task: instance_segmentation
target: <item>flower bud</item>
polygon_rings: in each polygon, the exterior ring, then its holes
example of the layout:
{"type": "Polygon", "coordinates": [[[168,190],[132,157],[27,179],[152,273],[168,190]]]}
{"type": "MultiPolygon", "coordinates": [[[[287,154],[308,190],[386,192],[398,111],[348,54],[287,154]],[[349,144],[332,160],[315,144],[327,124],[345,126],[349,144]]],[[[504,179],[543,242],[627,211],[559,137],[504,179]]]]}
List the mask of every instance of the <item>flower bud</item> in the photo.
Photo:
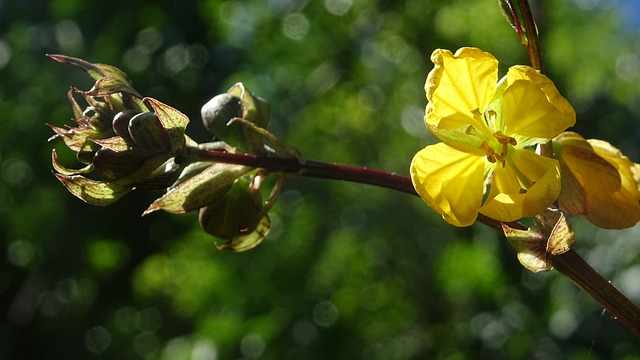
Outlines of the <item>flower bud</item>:
{"type": "Polygon", "coordinates": [[[237,179],[231,188],[225,195],[215,202],[207,206],[200,209],[199,220],[201,227],[208,233],[214,236],[225,239],[231,239],[235,237],[252,233],[256,228],[263,216],[261,213],[262,209],[262,204],[259,198],[260,193],[255,191],[250,187],[250,182],[244,177],[237,179]]]}
{"type": "Polygon", "coordinates": [[[171,148],[171,142],[167,130],[165,129],[155,113],[151,112],[143,112],[132,117],[129,122],[128,131],[131,138],[135,143],[137,145],[143,149],[158,152],[169,151],[171,148]]]}
{"type": "Polygon", "coordinates": [[[139,113],[134,110],[123,110],[115,115],[112,122],[112,127],[116,135],[121,137],[128,143],[132,143],[134,142],[129,132],[129,124],[131,120],[134,116],[139,113]]]}
{"type": "Polygon", "coordinates": [[[581,215],[593,224],[603,228],[612,229],[619,229],[634,226],[640,219],[640,193],[638,186],[639,165],[632,162],[617,149],[608,143],[600,140],[586,140],[577,134],[568,132],[562,134],[554,139],[554,152],[560,163],[561,171],[562,188],[558,201],[560,208],[570,214],[581,215]]]}
{"type": "Polygon", "coordinates": [[[129,152],[116,152],[106,148],[102,148],[96,152],[93,161],[94,171],[106,180],[113,180],[121,178],[128,175],[138,168],[143,163],[145,159],[144,157],[134,155],[129,152]]]}
{"type": "Polygon", "coordinates": [[[230,145],[255,154],[265,153],[264,136],[254,129],[267,129],[270,117],[270,106],[267,101],[254,95],[241,83],[237,83],[229,89],[227,93],[218,95],[213,98],[201,108],[202,119],[206,128],[219,139],[230,145]],[[238,118],[242,121],[231,121],[238,118]]]}
{"type": "Polygon", "coordinates": [[[98,205],[107,205],[116,201],[134,188],[158,189],[168,187],[173,181],[172,175],[177,169],[174,159],[183,148],[186,140],[184,132],[189,119],[177,110],[152,98],[142,98],[132,87],[125,74],[116,68],[101,64],[92,64],[83,60],[59,55],[51,55],[52,59],[79,67],[96,81],[90,91],[71,90],[68,94],[77,126],[73,127],[51,127],[56,134],[50,138],[61,137],[69,148],[76,153],[76,158],[87,166],[74,170],[66,167],[58,162],[54,151],[52,160],[56,176],[70,192],[86,202],[98,205]],[[80,94],[86,103],[84,110],[76,100],[74,95],[80,94]],[[93,178],[83,176],[93,174],[93,178]]]}
{"type": "Polygon", "coordinates": [[[244,135],[244,130],[241,124],[237,123],[228,124],[231,119],[242,117],[242,109],[239,98],[224,92],[214,97],[205,104],[201,109],[201,115],[204,125],[216,138],[225,142],[232,146],[238,146],[243,143],[244,135]]]}

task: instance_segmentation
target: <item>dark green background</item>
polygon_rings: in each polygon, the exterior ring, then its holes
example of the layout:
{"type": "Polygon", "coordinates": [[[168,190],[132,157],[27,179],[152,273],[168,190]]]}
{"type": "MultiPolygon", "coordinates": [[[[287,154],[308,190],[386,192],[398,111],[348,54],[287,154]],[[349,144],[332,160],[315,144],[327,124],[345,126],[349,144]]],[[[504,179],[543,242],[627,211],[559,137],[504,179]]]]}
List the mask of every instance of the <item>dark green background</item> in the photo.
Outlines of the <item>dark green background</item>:
{"type": "MultiPolygon", "coordinates": [[[[488,227],[452,228],[416,197],[363,185],[301,178],[288,182],[271,216],[275,227],[260,247],[242,254],[217,251],[211,238],[198,229],[196,215],[140,214],[158,194],[135,192],[108,208],[92,207],[69,195],[51,174],[50,153],[54,147],[64,155],[62,141],[46,142],[52,133],[45,123],[70,125],[71,111],[66,96],[70,85],[87,90],[92,84],[82,72],[44,57],[45,53],[60,53],[116,66],[128,73],[138,91],[180,109],[192,119],[187,132],[199,142],[210,139],[199,121],[200,105],[239,81],[273,104],[272,131],[312,160],[351,164],[407,174],[412,155],[435,140],[421,124],[425,101],[423,83],[431,66],[428,57],[435,48],[481,47],[501,60],[501,68],[529,62],[525,51],[492,0],[444,1],[409,0],[405,1],[341,0],[165,1],[0,0],[0,302],[0,358],[5,359],[520,359],[640,359],[640,342],[588,297],[556,272],[533,274],[523,269],[502,237],[488,227]]],[[[579,133],[608,140],[638,162],[640,79],[639,15],[622,2],[553,0],[535,3],[548,74],[577,110],[579,133]]],[[[579,253],[636,301],[640,302],[640,228],[604,232],[576,218],[579,253]]]]}

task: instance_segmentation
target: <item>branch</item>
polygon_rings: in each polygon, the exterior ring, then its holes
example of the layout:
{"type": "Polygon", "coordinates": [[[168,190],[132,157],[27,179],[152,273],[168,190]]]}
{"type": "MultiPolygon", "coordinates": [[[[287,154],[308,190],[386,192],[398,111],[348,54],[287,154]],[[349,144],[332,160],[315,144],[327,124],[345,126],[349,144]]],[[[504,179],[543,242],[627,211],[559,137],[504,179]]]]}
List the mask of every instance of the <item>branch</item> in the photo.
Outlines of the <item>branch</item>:
{"type": "MultiPolygon", "coordinates": [[[[298,173],[302,176],[336,180],[340,180],[371,185],[398,191],[411,195],[418,196],[409,177],[367,168],[339,164],[300,160],[293,158],[286,158],[252,155],[254,154],[237,154],[214,150],[189,147],[188,152],[204,160],[243,165],[275,171],[293,173],[298,173]]],[[[574,250],[570,250],[562,255],[551,256],[554,268],[564,275],[568,277],[635,334],[640,338],[640,309],[621,293],[606,279],[596,271],[578,254],[574,250]]],[[[500,222],[480,214],[476,220],[495,229],[502,233],[502,226],[500,222]]],[[[527,228],[518,222],[510,222],[510,227],[526,230],[527,228]]]]}
{"type": "Polygon", "coordinates": [[[586,262],[583,258],[572,249],[562,255],[550,256],[555,269],[569,278],[584,291],[600,304],[619,321],[637,336],[640,337],[640,309],[586,262]]]}

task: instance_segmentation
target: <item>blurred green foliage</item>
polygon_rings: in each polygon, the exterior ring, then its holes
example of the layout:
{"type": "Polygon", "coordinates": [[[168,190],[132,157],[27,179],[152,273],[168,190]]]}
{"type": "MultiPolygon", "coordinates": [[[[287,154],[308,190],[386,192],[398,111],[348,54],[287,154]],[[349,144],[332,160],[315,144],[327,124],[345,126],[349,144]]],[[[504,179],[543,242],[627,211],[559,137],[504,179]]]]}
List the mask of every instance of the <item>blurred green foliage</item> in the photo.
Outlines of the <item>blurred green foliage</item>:
{"type": "MultiPolygon", "coordinates": [[[[528,62],[526,53],[493,1],[407,0],[403,1],[341,0],[154,1],[2,0],[0,4],[0,232],[1,246],[0,290],[3,314],[0,330],[0,353],[3,359],[462,359],[639,359],[640,346],[633,336],[565,278],[556,273],[532,274],[522,268],[501,235],[480,225],[464,229],[452,229],[416,197],[361,185],[301,178],[288,182],[272,215],[273,231],[259,248],[240,254],[217,251],[211,238],[198,228],[196,215],[140,214],[158,194],[135,192],[108,208],[91,207],[70,196],[51,174],[50,151],[56,146],[63,162],[72,166],[74,158],[57,143],[45,142],[52,133],[45,123],[63,126],[73,116],[65,95],[71,85],[87,90],[91,83],[79,70],[47,60],[45,53],[59,53],[116,66],[128,73],[138,91],[180,109],[192,119],[187,132],[198,141],[210,140],[198,117],[201,105],[239,80],[273,107],[271,130],[309,159],[359,165],[407,174],[409,161],[418,149],[435,141],[421,123],[425,104],[423,84],[431,65],[427,58],[435,48],[479,47],[498,56],[502,67],[528,62]]],[[[578,110],[577,132],[613,142],[634,160],[639,161],[640,33],[632,1],[553,1],[535,2],[548,74],[578,110]]],[[[577,250],[635,301],[640,303],[640,228],[606,232],[576,219],[577,250]]]]}

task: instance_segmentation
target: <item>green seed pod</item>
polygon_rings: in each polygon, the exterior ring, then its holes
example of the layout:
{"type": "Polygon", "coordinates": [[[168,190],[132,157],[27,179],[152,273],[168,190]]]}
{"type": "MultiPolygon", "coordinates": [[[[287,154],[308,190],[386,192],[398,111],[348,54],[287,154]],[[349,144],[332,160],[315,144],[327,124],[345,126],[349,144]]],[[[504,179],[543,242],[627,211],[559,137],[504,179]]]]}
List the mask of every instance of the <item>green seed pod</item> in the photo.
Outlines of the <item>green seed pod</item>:
{"type": "Polygon", "coordinates": [[[227,93],[223,93],[214,97],[201,108],[201,115],[204,125],[216,138],[225,142],[232,146],[242,146],[244,143],[244,130],[241,124],[234,124],[226,125],[230,120],[237,117],[242,118],[243,112],[240,98],[227,93]]]}
{"type": "Polygon", "coordinates": [[[249,182],[245,177],[237,179],[229,191],[221,198],[215,202],[207,206],[200,209],[199,220],[201,227],[208,233],[214,236],[225,239],[230,239],[242,235],[249,234],[255,229],[262,217],[260,213],[262,209],[261,203],[256,197],[249,187],[249,182]]]}
{"type": "Polygon", "coordinates": [[[128,131],[133,140],[139,147],[156,152],[163,152],[171,150],[171,140],[167,131],[163,126],[155,113],[151,112],[145,112],[133,116],[129,122],[128,131]]]}
{"type": "Polygon", "coordinates": [[[145,158],[140,156],[133,155],[129,152],[116,152],[106,148],[99,149],[93,158],[94,170],[102,175],[107,180],[113,180],[121,178],[128,175],[134,171],[144,162],[145,158]]]}
{"type": "Polygon", "coordinates": [[[124,110],[115,115],[112,124],[113,129],[116,134],[124,139],[128,143],[133,143],[133,139],[132,139],[128,129],[130,121],[138,112],[134,110],[124,110]]]}

